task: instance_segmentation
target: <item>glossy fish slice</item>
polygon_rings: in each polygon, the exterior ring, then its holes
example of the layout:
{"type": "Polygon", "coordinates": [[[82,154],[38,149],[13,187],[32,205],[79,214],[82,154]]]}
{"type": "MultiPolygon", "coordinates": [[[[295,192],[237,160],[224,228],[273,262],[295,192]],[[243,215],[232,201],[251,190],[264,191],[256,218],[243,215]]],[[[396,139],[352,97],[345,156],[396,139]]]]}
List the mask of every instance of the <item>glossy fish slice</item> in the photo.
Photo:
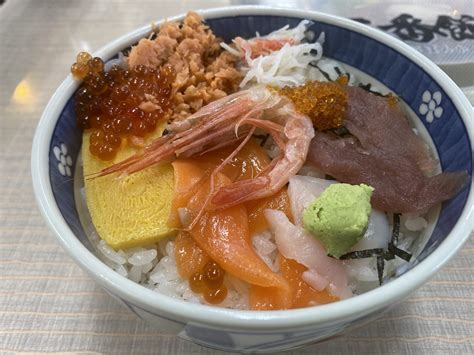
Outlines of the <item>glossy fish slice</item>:
{"type": "MultiPolygon", "coordinates": [[[[289,285],[283,277],[272,272],[255,252],[250,239],[249,220],[246,207],[242,204],[223,210],[216,211],[212,205],[204,212],[196,224],[189,232],[196,245],[192,245],[189,241],[180,240],[178,245],[184,244],[189,247],[190,263],[194,265],[201,265],[201,252],[206,254],[227,272],[253,285],[257,285],[267,288],[272,288],[277,297],[274,303],[279,309],[289,308],[291,303],[289,285]]],[[[174,217],[170,220],[179,221],[178,208],[184,208],[190,221],[200,211],[209,194],[209,177],[214,168],[224,160],[229,151],[214,151],[200,157],[178,160],[173,163],[176,186],[172,213],[174,217]]],[[[215,184],[217,188],[228,185],[233,181],[253,178],[268,164],[269,160],[262,148],[254,141],[250,141],[224,169],[222,173],[217,174],[215,184]]],[[[185,258],[177,259],[178,267],[184,270],[189,270],[182,264],[186,262],[185,258]]],[[[263,200],[263,205],[270,202],[263,200]]],[[[187,275],[190,271],[182,273],[187,275]]]]}
{"type": "MultiPolygon", "coordinates": [[[[254,285],[274,288],[277,295],[279,308],[290,308],[291,298],[289,285],[284,278],[270,270],[255,252],[250,241],[247,212],[243,205],[238,205],[227,209],[218,211],[206,211],[199,220],[190,233],[197,245],[201,248],[226,271],[242,280],[254,285]]],[[[187,208],[191,216],[199,212],[200,208],[208,196],[209,188],[207,184],[190,201],[187,208]]],[[[231,182],[224,174],[218,174],[216,181],[217,186],[225,186],[231,182]]]]}
{"type": "Polygon", "coordinates": [[[206,264],[211,260],[207,253],[206,253],[200,248],[189,234],[188,232],[180,231],[175,240],[175,248],[174,253],[179,274],[183,278],[187,279],[195,273],[203,269],[206,264]]]}

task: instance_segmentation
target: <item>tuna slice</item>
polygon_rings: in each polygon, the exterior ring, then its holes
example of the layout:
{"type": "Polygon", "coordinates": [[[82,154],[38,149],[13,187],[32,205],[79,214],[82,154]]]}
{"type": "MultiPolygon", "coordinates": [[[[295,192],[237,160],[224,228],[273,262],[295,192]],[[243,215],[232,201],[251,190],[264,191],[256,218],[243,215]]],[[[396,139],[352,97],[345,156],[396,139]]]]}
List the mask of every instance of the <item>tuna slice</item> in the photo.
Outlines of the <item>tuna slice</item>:
{"type": "Polygon", "coordinates": [[[365,183],[375,188],[372,198],[372,205],[377,209],[389,212],[423,212],[435,204],[453,197],[464,185],[467,176],[466,172],[447,172],[427,178],[426,173],[434,168],[436,163],[430,156],[427,148],[423,141],[413,132],[401,110],[385,98],[376,96],[356,87],[348,87],[348,106],[344,123],[352,136],[340,137],[332,133],[317,132],[311,143],[307,161],[321,171],[332,176],[340,181],[355,184],[365,183]]]}
{"type": "Polygon", "coordinates": [[[329,257],[323,245],[302,228],[291,223],[283,212],[269,209],[264,212],[274,237],[279,251],[285,258],[294,260],[308,268],[303,274],[303,280],[316,290],[320,291],[326,288],[333,296],[343,299],[351,296],[352,293],[348,286],[347,276],[342,261],[329,257]]]}

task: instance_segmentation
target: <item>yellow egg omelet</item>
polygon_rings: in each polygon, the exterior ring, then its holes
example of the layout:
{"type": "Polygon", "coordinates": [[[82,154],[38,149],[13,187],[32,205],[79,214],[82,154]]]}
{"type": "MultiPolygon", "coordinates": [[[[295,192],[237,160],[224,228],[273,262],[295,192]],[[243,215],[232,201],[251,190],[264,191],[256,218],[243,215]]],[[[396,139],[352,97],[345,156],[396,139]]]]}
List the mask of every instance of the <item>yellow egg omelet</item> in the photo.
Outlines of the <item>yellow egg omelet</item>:
{"type": "Polygon", "coordinates": [[[138,148],[128,146],[123,143],[116,157],[111,161],[103,161],[89,153],[89,133],[85,132],[83,136],[82,153],[86,194],[86,202],[96,229],[100,237],[116,250],[150,244],[170,235],[175,231],[167,226],[174,189],[173,169],[171,164],[149,167],[139,172],[123,177],[113,174],[93,179],[87,177],[111,165],[127,158],[138,151],[138,148]]]}

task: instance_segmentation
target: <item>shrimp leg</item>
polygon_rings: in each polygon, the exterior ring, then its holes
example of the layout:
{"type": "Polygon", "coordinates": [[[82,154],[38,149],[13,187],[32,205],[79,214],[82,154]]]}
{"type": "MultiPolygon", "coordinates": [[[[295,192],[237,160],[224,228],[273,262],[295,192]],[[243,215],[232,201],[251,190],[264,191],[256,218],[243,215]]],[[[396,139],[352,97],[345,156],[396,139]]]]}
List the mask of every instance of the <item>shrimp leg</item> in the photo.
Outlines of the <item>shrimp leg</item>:
{"type": "Polygon", "coordinates": [[[286,139],[281,157],[277,161],[271,170],[253,179],[240,181],[234,183],[223,187],[217,192],[211,200],[212,203],[222,209],[230,207],[246,201],[258,199],[272,195],[282,188],[288,181],[290,177],[296,174],[303,165],[307,155],[311,139],[314,137],[314,129],[311,120],[306,116],[294,113],[288,120],[284,128],[284,135],[286,139]]]}

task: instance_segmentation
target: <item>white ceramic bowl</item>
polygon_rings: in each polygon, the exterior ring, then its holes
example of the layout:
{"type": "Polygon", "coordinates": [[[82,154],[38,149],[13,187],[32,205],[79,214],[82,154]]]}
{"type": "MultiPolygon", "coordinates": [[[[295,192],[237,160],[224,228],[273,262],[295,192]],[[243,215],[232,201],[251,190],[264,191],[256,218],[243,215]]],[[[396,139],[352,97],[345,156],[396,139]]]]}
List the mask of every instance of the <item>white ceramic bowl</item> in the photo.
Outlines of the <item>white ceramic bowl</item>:
{"type": "MultiPolygon", "coordinates": [[[[69,75],[56,91],[46,108],[37,128],[32,151],[32,172],[35,194],[45,220],[64,248],[83,269],[106,290],[133,312],[162,331],[174,334],[202,345],[232,351],[275,351],[293,348],[323,339],[380,315],[382,311],[403,299],[434,275],[459,249],[468,237],[473,225],[472,160],[472,144],[474,135],[471,106],[458,88],[437,66],[408,46],[379,31],[345,19],[313,12],[259,7],[236,7],[200,11],[213,30],[228,41],[236,35],[252,37],[257,29],[262,35],[289,23],[295,26],[302,18],[314,21],[311,29],[316,32],[324,31],[326,35],[324,54],[352,66],[389,87],[418,115],[419,123],[425,127],[437,150],[443,170],[467,170],[472,175],[468,185],[455,199],[444,203],[430,240],[418,258],[419,263],[394,280],[379,288],[349,299],[326,305],[296,310],[259,312],[231,310],[188,303],[156,293],[121,276],[105,265],[95,254],[78,219],[71,180],[68,175],[73,173],[81,142],[81,134],[75,127],[75,117],[71,97],[79,85],[69,75]],[[420,109],[423,104],[430,109],[420,109]]],[[[95,54],[107,60],[149,34],[152,28],[149,24],[110,43],[95,54]]],[[[182,15],[170,20],[182,20],[182,15]]]]}

